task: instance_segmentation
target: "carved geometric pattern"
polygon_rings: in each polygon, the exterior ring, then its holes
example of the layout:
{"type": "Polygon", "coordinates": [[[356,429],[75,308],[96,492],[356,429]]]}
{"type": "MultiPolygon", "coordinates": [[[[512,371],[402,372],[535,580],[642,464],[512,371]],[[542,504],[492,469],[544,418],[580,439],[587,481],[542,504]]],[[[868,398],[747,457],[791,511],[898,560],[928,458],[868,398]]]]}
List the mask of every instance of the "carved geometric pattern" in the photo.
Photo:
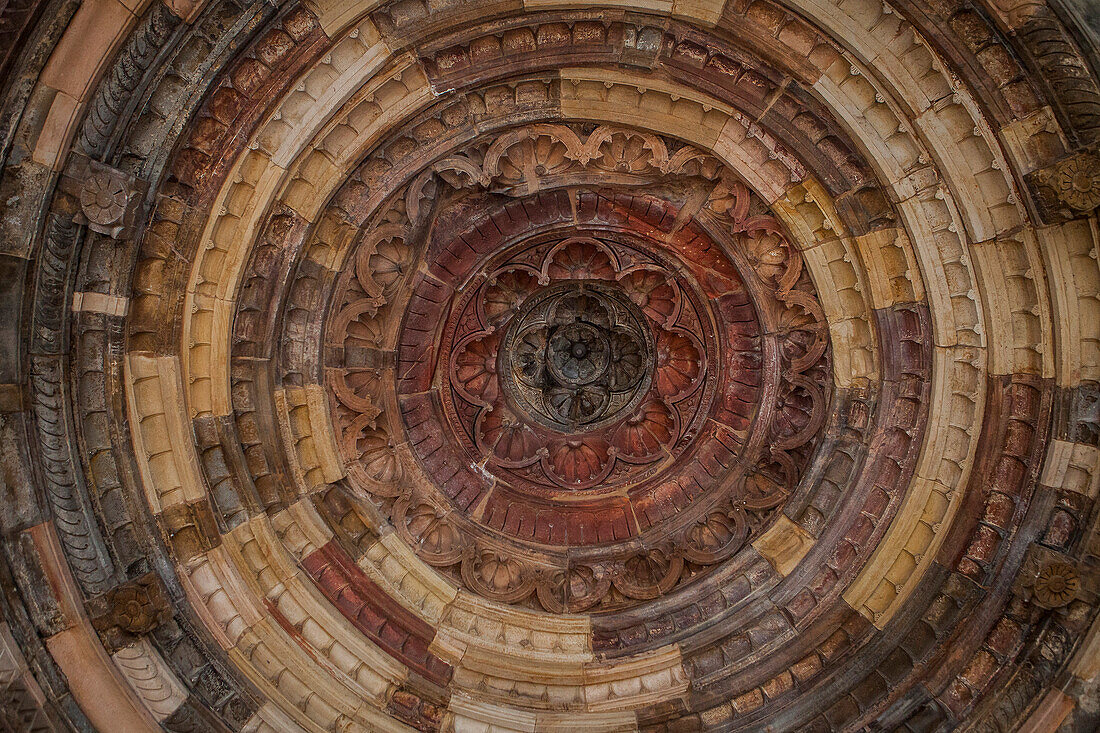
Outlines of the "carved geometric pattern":
{"type": "Polygon", "coordinates": [[[0,8],[0,510],[0,727],[22,730],[367,731],[1095,731],[1100,468],[1100,87],[1085,2],[1037,0],[796,0],[561,2],[446,1],[62,3],[10,0],[0,8]]]}

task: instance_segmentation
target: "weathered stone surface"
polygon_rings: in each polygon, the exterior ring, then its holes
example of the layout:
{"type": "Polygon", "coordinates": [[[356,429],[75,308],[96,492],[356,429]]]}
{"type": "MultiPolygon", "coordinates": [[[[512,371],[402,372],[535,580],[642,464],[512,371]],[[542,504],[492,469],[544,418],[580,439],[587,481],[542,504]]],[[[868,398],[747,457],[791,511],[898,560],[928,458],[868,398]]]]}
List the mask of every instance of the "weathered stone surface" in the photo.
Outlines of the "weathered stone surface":
{"type": "Polygon", "coordinates": [[[1090,731],[1096,729],[1100,586],[1100,309],[1097,37],[1077,0],[723,0],[534,0],[12,1],[0,11],[0,728],[43,730],[354,731],[1090,731]]]}

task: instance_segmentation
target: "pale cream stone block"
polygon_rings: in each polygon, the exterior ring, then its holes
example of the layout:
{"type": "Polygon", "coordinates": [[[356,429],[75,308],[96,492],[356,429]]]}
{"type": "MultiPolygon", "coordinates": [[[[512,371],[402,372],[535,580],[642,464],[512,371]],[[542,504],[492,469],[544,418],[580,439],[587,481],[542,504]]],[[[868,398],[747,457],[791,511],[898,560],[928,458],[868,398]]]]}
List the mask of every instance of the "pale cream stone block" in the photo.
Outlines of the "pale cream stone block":
{"type": "Polygon", "coordinates": [[[1056,377],[1058,385],[1072,387],[1087,379],[1100,379],[1100,277],[1100,227],[1095,214],[1087,219],[1078,219],[1036,230],[1039,249],[1045,262],[1054,321],[1057,325],[1059,337],[1055,341],[1058,351],[1055,359],[1056,377]]]}
{"type": "MultiPolygon", "coordinates": [[[[341,70],[333,69],[335,62],[331,62],[322,69],[315,69],[308,75],[326,79],[324,85],[318,90],[316,98],[311,95],[312,89],[308,78],[299,84],[300,93],[306,103],[301,117],[285,132],[277,149],[271,152],[274,164],[287,168],[336,116],[347,111],[346,104],[363,85],[369,82],[391,57],[391,51],[383,41],[374,25],[367,20],[363,20],[356,26],[354,39],[346,38],[340,44],[351,46],[355,56],[347,68],[341,70]],[[339,75],[330,83],[323,71],[339,75]]],[[[284,124],[293,119],[286,109],[293,100],[288,99],[280,109],[284,124]]],[[[339,57],[339,47],[328,58],[339,57]]],[[[263,131],[257,137],[263,139],[263,131]]]]}
{"type": "Polygon", "coordinates": [[[39,134],[32,157],[35,162],[55,170],[60,170],[84,105],[69,94],[59,91],[54,97],[42,129],[39,134]]]}
{"type": "Polygon", "coordinates": [[[185,313],[182,331],[183,341],[187,346],[183,356],[183,377],[189,417],[222,416],[233,413],[229,391],[230,379],[230,362],[229,355],[232,321],[236,303],[224,299],[191,293],[185,299],[185,313]]]}
{"type": "Polygon", "coordinates": [[[409,672],[403,664],[368,640],[332,604],[300,569],[295,558],[283,546],[267,517],[261,515],[237,527],[224,539],[229,551],[253,593],[269,607],[283,616],[294,632],[278,627],[292,636],[297,645],[306,647],[311,657],[325,660],[339,685],[338,689],[351,688],[359,698],[372,700],[377,708],[384,707],[387,693],[393,684],[405,681],[409,672]]]}
{"type": "Polygon", "coordinates": [[[977,289],[976,278],[962,222],[950,193],[942,184],[934,169],[927,167],[911,197],[897,203],[916,253],[932,317],[934,341],[937,346],[966,345],[984,347],[986,342],[984,316],[977,289]]]}
{"type": "Polygon", "coordinates": [[[767,204],[772,204],[784,194],[794,175],[777,160],[769,157],[770,151],[754,137],[749,137],[747,129],[737,115],[729,119],[723,126],[713,145],[713,152],[727,163],[767,204]]]}
{"type": "Polygon", "coordinates": [[[565,117],[578,117],[634,126],[661,134],[674,135],[706,149],[712,149],[723,127],[736,110],[683,85],[655,79],[645,85],[624,71],[590,68],[566,68],[561,70],[561,107],[565,117]]]}
{"type": "Polygon", "coordinates": [[[253,714],[241,729],[241,733],[306,733],[306,730],[272,703],[268,702],[253,714]]]}
{"type": "Polygon", "coordinates": [[[162,657],[146,638],[141,638],[134,644],[116,651],[112,658],[135,693],[157,721],[163,721],[178,709],[188,697],[187,691],[169,668],[162,657]]]}
{"type": "Polygon", "coordinates": [[[584,693],[587,711],[625,711],[671,699],[686,693],[689,686],[689,680],[683,667],[681,654],[677,645],[671,645],[613,663],[595,662],[586,665],[584,693]]]}
{"type": "Polygon", "coordinates": [[[1054,488],[1072,491],[1094,498],[1100,493],[1100,450],[1088,445],[1052,439],[1048,447],[1040,480],[1042,484],[1054,488]]]}
{"type": "Polygon", "coordinates": [[[334,430],[328,408],[328,402],[325,390],[321,385],[311,384],[305,386],[307,406],[314,444],[325,480],[334,483],[346,474],[340,457],[334,430]]]}
{"type": "Polygon", "coordinates": [[[753,542],[752,546],[773,566],[780,575],[786,576],[796,567],[814,543],[814,538],[801,527],[781,513],[776,522],[753,542]]]}
{"type": "Polygon", "coordinates": [[[681,17],[690,19],[701,25],[710,26],[716,25],[720,18],[725,7],[727,0],[673,0],[671,12],[673,17],[681,17]]]}
{"type": "Polygon", "coordinates": [[[535,733],[536,717],[535,713],[472,699],[469,695],[455,693],[451,697],[448,708],[454,716],[453,728],[455,733],[535,733]]]}
{"type": "Polygon", "coordinates": [[[1064,482],[1075,444],[1071,442],[1055,439],[1050,442],[1043,464],[1043,468],[1040,478],[1040,483],[1051,487],[1060,488],[1064,482]]]}
{"type": "Polygon", "coordinates": [[[957,90],[951,97],[938,101],[913,122],[926,141],[955,198],[969,235],[974,242],[990,240],[1020,224],[1022,220],[1015,203],[1019,201],[1003,172],[1008,166],[990,146],[996,144],[983,119],[973,116],[963,100],[971,101],[962,90],[957,90]]]}
{"type": "Polygon", "coordinates": [[[630,733],[639,729],[636,714],[632,711],[620,711],[622,712],[596,713],[540,712],[536,714],[535,733],[576,733],[581,730],[587,733],[630,733]]]}
{"type": "Polygon", "coordinates": [[[364,14],[382,4],[379,0],[305,0],[304,5],[317,17],[323,31],[330,39],[337,36],[364,14]]]}
{"type": "Polygon", "coordinates": [[[458,595],[458,589],[440,574],[417,557],[411,548],[393,532],[388,532],[369,546],[357,563],[371,579],[401,601],[407,607],[437,628],[446,611],[447,607],[458,595]]]}
{"type": "Polygon", "coordinates": [[[125,315],[129,300],[124,297],[113,296],[94,292],[73,292],[72,312],[89,312],[115,316],[121,316],[125,315]]]}
{"type": "Polygon", "coordinates": [[[882,3],[862,0],[841,5],[833,0],[795,0],[790,6],[827,32],[832,37],[845,39],[852,51],[866,67],[888,82],[898,100],[903,100],[908,114],[918,114],[951,90],[950,82],[942,72],[942,63],[920,38],[913,27],[882,3]]]}
{"type": "Polygon", "coordinates": [[[130,353],[125,362],[125,375],[127,390],[127,404],[131,432],[144,491],[154,513],[160,513],[167,507],[204,498],[206,494],[191,433],[178,398],[183,390],[179,373],[179,364],[175,356],[154,357],[138,353],[130,353]]]}
{"type": "Polygon", "coordinates": [[[527,660],[520,660],[505,654],[474,650],[465,654],[459,664],[455,665],[451,687],[454,692],[464,691],[480,699],[504,705],[513,705],[531,709],[585,709],[584,670],[578,665],[555,665],[547,663],[533,665],[527,660]]]}
{"type": "Polygon", "coordinates": [[[986,376],[970,347],[938,348],[934,350],[933,381],[930,403],[942,407],[933,411],[916,469],[916,474],[895,516],[871,558],[844,594],[845,601],[882,628],[904,604],[910,593],[935,558],[944,536],[961,505],[973,462],[984,409],[986,376]]]}
{"type": "Polygon", "coordinates": [[[881,176],[891,189],[904,178],[906,170],[912,165],[916,156],[916,144],[904,129],[901,121],[894,111],[895,102],[884,90],[881,84],[876,85],[862,64],[857,65],[848,58],[847,63],[834,65],[814,83],[814,88],[826,103],[853,132],[853,136],[866,149],[866,153],[882,170],[881,176]]]}
{"type": "Polygon", "coordinates": [[[327,123],[312,137],[313,145],[304,145],[304,151],[291,167],[292,174],[278,197],[307,221],[314,221],[330,198],[332,191],[345,180],[347,173],[396,121],[405,119],[435,100],[433,91],[416,59],[407,54],[394,60],[385,74],[374,74],[349,100],[340,114],[331,116],[327,123]],[[340,138],[338,149],[331,149],[335,138],[340,138]]]}
{"type": "Polygon", "coordinates": [[[320,517],[314,504],[307,499],[303,499],[272,515],[271,524],[280,537],[283,545],[298,561],[316,551],[333,539],[332,531],[324,519],[320,517]]]}
{"type": "Polygon", "coordinates": [[[984,413],[986,386],[988,381],[984,353],[971,347],[935,347],[933,351],[932,388],[930,404],[940,407],[929,412],[929,424],[916,468],[916,475],[940,483],[952,490],[962,490],[968,483],[984,413]]]}
{"type": "Polygon", "coordinates": [[[1061,158],[1069,147],[1067,140],[1050,107],[1045,106],[1001,128],[1000,135],[1008,154],[1021,175],[1049,165],[1061,158]]]}
{"type": "Polygon", "coordinates": [[[188,292],[198,292],[222,299],[231,300],[236,298],[244,266],[268,207],[288,172],[274,163],[261,151],[249,150],[240,160],[224,186],[214,206],[215,215],[208,223],[203,235],[204,246],[194,264],[188,292]]]}
{"type": "Polygon", "coordinates": [[[990,242],[976,244],[972,248],[983,308],[987,316],[987,333],[991,373],[996,375],[1028,373],[1044,377],[1053,377],[1054,365],[1050,307],[1043,265],[1036,248],[1033,232],[1025,230],[990,242]]]}
{"type": "Polygon", "coordinates": [[[913,249],[904,230],[897,228],[886,228],[856,237],[854,241],[864,264],[862,269],[868,281],[871,305],[875,309],[886,308],[899,303],[915,303],[924,299],[924,289],[913,249]]]}
{"type": "MultiPolygon", "coordinates": [[[[311,409],[308,390],[299,386],[276,390],[273,395],[276,408],[276,415],[285,445],[292,447],[287,453],[294,478],[300,493],[304,495],[317,490],[331,481],[343,476],[342,462],[335,458],[335,440],[330,433],[327,439],[323,432],[318,440],[316,420],[321,419],[322,425],[328,422],[324,414],[319,416],[311,409]],[[332,441],[330,463],[326,468],[323,458],[323,443],[327,440],[332,441]]],[[[317,385],[316,390],[323,389],[317,385]]]]}
{"type": "Polygon", "coordinates": [[[191,560],[185,572],[180,574],[180,579],[190,603],[205,626],[225,650],[231,649],[246,630],[261,620],[266,612],[257,598],[249,592],[247,583],[237,570],[233,560],[225,547],[219,545],[205,554],[191,560]]]}
{"type": "Polygon", "coordinates": [[[591,629],[589,616],[583,615],[553,614],[539,613],[489,601],[464,591],[458,591],[438,628],[434,646],[451,658],[460,658],[467,654],[481,653],[490,659],[494,654],[516,659],[517,666],[536,666],[544,664],[574,668],[579,672],[579,666],[594,659],[589,644],[591,629]]]}
{"type": "Polygon", "coordinates": [[[299,725],[310,731],[334,731],[342,716],[349,718],[355,716],[360,703],[353,699],[350,689],[343,695],[334,694],[331,681],[324,681],[318,672],[319,668],[301,648],[288,641],[271,621],[263,619],[244,633],[236,646],[227,653],[231,663],[260,690],[264,697],[276,705],[299,725]]]}
{"type": "Polygon", "coordinates": [[[653,14],[668,15],[673,11],[674,0],[523,0],[524,9],[530,12],[555,8],[614,7],[640,11],[653,14]]]}
{"type": "Polygon", "coordinates": [[[903,605],[912,589],[930,566],[942,538],[940,530],[946,531],[960,503],[961,494],[937,482],[917,477],[907,491],[904,502],[870,559],[843,594],[845,602],[873,622],[878,628],[882,628],[903,605]]]}

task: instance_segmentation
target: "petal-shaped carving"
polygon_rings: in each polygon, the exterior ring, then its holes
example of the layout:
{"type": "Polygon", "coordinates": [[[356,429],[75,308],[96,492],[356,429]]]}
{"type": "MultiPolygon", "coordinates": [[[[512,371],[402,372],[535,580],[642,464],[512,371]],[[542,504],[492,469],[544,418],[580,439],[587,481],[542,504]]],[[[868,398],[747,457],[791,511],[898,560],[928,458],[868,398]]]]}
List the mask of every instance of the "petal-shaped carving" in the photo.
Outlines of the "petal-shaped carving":
{"type": "Polygon", "coordinates": [[[667,447],[678,433],[675,415],[662,401],[651,400],[642,404],[635,412],[616,428],[612,438],[612,444],[620,457],[631,459],[651,459],[661,454],[663,447],[667,447]]]}
{"type": "Polygon", "coordinates": [[[499,397],[499,381],[497,373],[497,359],[500,337],[497,332],[486,334],[477,334],[461,342],[456,348],[451,367],[452,384],[465,399],[476,404],[491,404],[499,397]]]}
{"type": "Polygon", "coordinates": [[[337,315],[333,322],[332,331],[338,340],[339,344],[345,347],[376,348],[382,342],[383,336],[382,320],[377,316],[378,303],[369,299],[364,298],[348,305],[337,315]]]}
{"type": "Polygon", "coordinates": [[[656,135],[628,129],[602,126],[592,133],[586,143],[586,148],[592,156],[597,166],[605,170],[638,174],[646,172],[667,170],[668,156],[666,145],[656,135]]]}
{"type": "Polygon", "coordinates": [[[703,368],[700,350],[692,339],[682,332],[658,329],[656,344],[656,373],[655,384],[660,395],[667,399],[674,399],[690,391],[700,378],[703,368]]]}
{"type": "Polygon", "coordinates": [[[730,176],[724,176],[712,191],[706,205],[711,211],[729,218],[734,224],[734,229],[739,229],[740,225],[747,215],[751,201],[751,194],[748,188],[740,181],[730,176]]]}
{"type": "Polygon", "coordinates": [[[558,613],[580,613],[598,603],[606,594],[610,587],[610,576],[601,566],[577,565],[565,570],[560,570],[549,573],[537,586],[537,594],[540,601],[547,610],[558,613]]]}
{"type": "Polygon", "coordinates": [[[612,581],[617,589],[625,595],[631,598],[642,600],[655,598],[671,589],[679,580],[683,567],[683,559],[679,554],[675,554],[662,549],[652,549],[647,552],[634,555],[622,562],[617,573],[613,577],[612,581]]]}
{"type": "Polygon", "coordinates": [[[792,374],[780,386],[773,426],[776,447],[783,450],[788,450],[804,444],[815,434],[825,419],[826,402],[825,395],[817,384],[803,375],[792,374]]]}
{"type": "Polygon", "coordinates": [[[610,395],[607,389],[601,385],[586,385],[579,387],[553,387],[546,391],[546,405],[553,416],[566,425],[575,425],[591,421],[603,413],[610,399],[610,395]]]}
{"type": "Polygon", "coordinates": [[[743,545],[748,533],[747,520],[742,512],[733,510],[729,511],[720,509],[708,513],[686,531],[682,548],[685,558],[697,564],[712,564],[720,561],[731,555],[743,545]]]}
{"type": "Polygon", "coordinates": [[[549,320],[552,324],[558,325],[569,324],[580,321],[607,329],[612,326],[612,313],[603,301],[589,292],[583,292],[564,296],[556,303],[551,312],[549,320]]]}
{"type": "Polygon", "coordinates": [[[488,323],[497,326],[506,322],[527,297],[539,287],[537,275],[525,269],[514,268],[498,274],[484,286],[482,301],[482,309],[488,323]]]}
{"type": "Polygon", "coordinates": [[[610,446],[601,438],[594,436],[553,441],[548,448],[548,455],[544,460],[550,474],[565,486],[587,485],[601,478],[610,468],[611,459],[610,446]]]}
{"type": "Polygon", "coordinates": [[[524,423],[502,403],[498,402],[479,415],[476,430],[477,442],[483,451],[492,453],[495,462],[510,467],[516,467],[528,464],[536,460],[542,441],[532,428],[524,423]]]}
{"type": "Polygon", "coordinates": [[[349,471],[368,486],[371,492],[383,496],[391,497],[397,495],[405,473],[401,458],[397,448],[384,425],[376,425],[376,414],[364,413],[355,418],[345,429],[342,436],[344,454],[353,458],[346,463],[349,471]]]}
{"type": "Polygon", "coordinates": [[[527,597],[536,588],[532,574],[521,560],[507,556],[492,550],[480,550],[463,560],[461,570],[463,580],[471,587],[490,599],[503,602],[514,603],[527,597]]]}
{"type": "Polygon", "coordinates": [[[783,236],[777,232],[761,232],[743,238],[744,250],[755,273],[766,283],[778,289],[792,267],[792,248],[783,236]]]}
{"type": "Polygon", "coordinates": [[[360,284],[366,293],[373,297],[389,295],[407,272],[412,258],[412,251],[405,241],[405,227],[395,224],[388,224],[379,227],[371,232],[360,247],[355,263],[355,273],[360,284]]]}
{"type": "Polygon", "coordinates": [[[575,133],[569,127],[546,124],[537,124],[524,129],[512,131],[500,136],[489,147],[484,156],[484,169],[487,177],[500,180],[503,185],[514,185],[534,176],[560,172],[568,168],[573,160],[584,164],[588,162],[584,146],[575,133]]]}
{"type": "Polygon", "coordinates": [[[394,525],[399,535],[428,563],[437,566],[452,565],[460,559],[465,545],[461,532],[446,518],[445,513],[430,503],[406,499],[402,499],[395,503],[394,512],[394,525]]]}
{"type": "Polygon", "coordinates": [[[610,362],[608,368],[608,380],[609,388],[613,391],[620,392],[633,388],[644,377],[648,365],[648,356],[644,349],[644,345],[636,338],[622,332],[615,332],[610,337],[610,362]]]}
{"type": "Polygon", "coordinates": [[[328,382],[340,403],[357,413],[378,415],[380,410],[375,403],[375,395],[380,394],[380,383],[381,375],[377,370],[369,369],[336,369],[330,368],[326,370],[328,382]]]}
{"type": "Polygon", "coordinates": [[[553,250],[545,267],[545,275],[554,280],[578,279],[611,279],[615,276],[616,267],[610,254],[595,240],[584,238],[577,238],[564,242],[553,250]]]}
{"type": "Polygon", "coordinates": [[[548,329],[544,327],[535,327],[523,332],[516,340],[513,359],[517,376],[525,383],[533,387],[543,387],[546,362],[545,357],[548,339],[548,329]]]}
{"type": "Polygon", "coordinates": [[[781,335],[780,343],[784,358],[789,361],[792,372],[802,372],[812,366],[823,356],[828,344],[827,332],[828,328],[824,313],[817,299],[808,293],[798,290],[793,290],[781,295],[781,301],[789,306],[779,313],[777,329],[781,335]]]}
{"type": "Polygon", "coordinates": [[[773,447],[769,451],[739,483],[735,493],[740,503],[745,509],[759,511],[775,507],[794,489],[798,479],[798,470],[793,459],[786,451],[773,447]]]}
{"type": "Polygon", "coordinates": [[[376,482],[386,484],[394,484],[402,478],[403,472],[399,455],[391,439],[385,433],[369,433],[357,442],[360,453],[360,462],[369,477],[376,482]]]}
{"type": "Polygon", "coordinates": [[[662,326],[669,327],[674,323],[679,311],[679,291],[665,274],[650,269],[636,269],[621,277],[619,282],[632,301],[640,307],[644,313],[662,326]]]}

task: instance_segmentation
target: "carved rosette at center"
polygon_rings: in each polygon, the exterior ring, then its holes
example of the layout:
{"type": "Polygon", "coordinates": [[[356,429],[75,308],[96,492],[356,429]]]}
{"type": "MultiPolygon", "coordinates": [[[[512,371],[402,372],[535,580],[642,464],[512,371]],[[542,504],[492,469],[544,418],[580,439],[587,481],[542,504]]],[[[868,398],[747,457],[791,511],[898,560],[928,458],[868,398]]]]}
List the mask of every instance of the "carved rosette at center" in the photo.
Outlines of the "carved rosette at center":
{"type": "Polygon", "coordinates": [[[326,381],[350,489],[385,519],[417,556],[477,596],[559,612],[620,609],[656,598],[732,558],[763,530],[798,486],[816,448],[831,402],[828,328],[801,255],[760,201],[716,161],[696,150],[636,132],[605,128],[588,132],[541,124],[524,135],[505,134],[486,148],[470,148],[418,176],[369,229],[342,272],[326,332],[326,381]],[[629,168],[639,188],[629,195],[593,189],[592,168],[621,175],[629,168]],[[708,195],[705,200],[665,199],[669,189],[651,185],[658,176],[708,195]],[[552,172],[547,188],[535,187],[519,171],[552,172]]]}
{"type": "Polygon", "coordinates": [[[719,348],[713,319],[701,294],[670,265],[631,245],[582,235],[538,243],[525,242],[487,265],[481,282],[462,293],[446,328],[441,354],[448,377],[440,395],[449,429],[484,475],[519,491],[553,500],[556,491],[600,491],[631,484],[667,466],[690,445],[715,397],[717,373],[707,367],[719,348]]]}
{"type": "Polygon", "coordinates": [[[517,412],[550,428],[567,432],[590,430],[615,419],[638,404],[651,383],[653,371],[653,336],[644,316],[623,291],[592,281],[575,281],[552,286],[529,298],[510,324],[501,349],[501,370],[504,393],[517,412]]]}

